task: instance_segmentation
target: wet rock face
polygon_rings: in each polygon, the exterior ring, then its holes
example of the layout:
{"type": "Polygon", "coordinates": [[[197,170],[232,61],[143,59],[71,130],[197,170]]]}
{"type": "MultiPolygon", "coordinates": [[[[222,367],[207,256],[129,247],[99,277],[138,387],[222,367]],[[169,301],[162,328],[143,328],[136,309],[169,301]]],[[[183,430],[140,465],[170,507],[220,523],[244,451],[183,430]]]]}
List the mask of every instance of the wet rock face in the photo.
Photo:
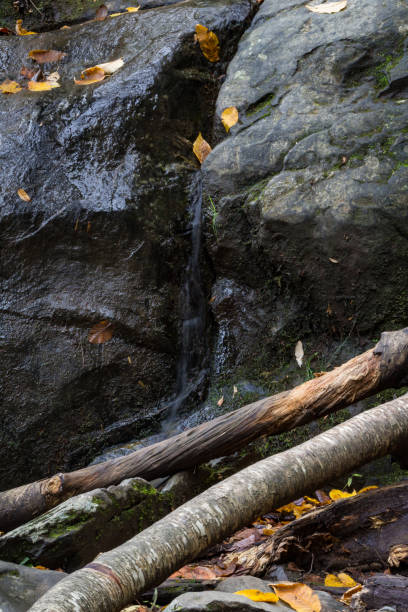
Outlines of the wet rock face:
{"type": "Polygon", "coordinates": [[[0,266],[1,297],[0,368],[2,419],[0,454],[0,489],[82,464],[104,446],[129,438],[154,425],[174,389],[179,348],[180,290],[190,247],[190,236],[186,233],[191,183],[197,168],[190,146],[199,131],[209,128],[219,75],[252,7],[246,0],[214,3],[199,2],[146,11],[28,37],[1,37],[0,42],[0,78],[15,79],[32,48],[59,49],[68,54],[59,67],[62,88],[45,93],[24,92],[0,98],[1,169],[0,224],[2,243],[0,266]],[[192,40],[195,24],[200,22],[219,32],[225,55],[221,63],[210,66],[192,40]],[[73,80],[84,68],[123,56],[125,66],[108,80],[89,87],[74,86],[73,80]],[[114,324],[114,339],[98,347],[87,342],[89,328],[103,319],[114,324]],[[27,203],[18,198],[16,191],[23,187],[33,199],[27,203]]]}
{"type": "Polygon", "coordinates": [[[240,42],[217,100],[217,116],[230,105],[239,108],[240,122],[232,128],[228,137],[211,153],[204,166],[207,194],[211,196],[217,211],[215,236],[209,222],[207,238],[218,280],[213,289],[213,312],[219,327],[215,364],[221,363],[225,372],[256,358],[272,364],[277,351],[290,344],[292,354],[297,338],[329,336],[342,339],[350,334],[375,336],[378,330],[406,325],[408,278],[405,272],[408,261],[408,96],[407,5],[392,1],[350,0],[346,10],[334,15],[316,15],[295,1],[265,0],[240,42]],[[245,296],[254,294],[252,315],[256,320],[249,324],[245,296]],[[244,329],[245,342],[237,342],[237,329],[244,329]]]}

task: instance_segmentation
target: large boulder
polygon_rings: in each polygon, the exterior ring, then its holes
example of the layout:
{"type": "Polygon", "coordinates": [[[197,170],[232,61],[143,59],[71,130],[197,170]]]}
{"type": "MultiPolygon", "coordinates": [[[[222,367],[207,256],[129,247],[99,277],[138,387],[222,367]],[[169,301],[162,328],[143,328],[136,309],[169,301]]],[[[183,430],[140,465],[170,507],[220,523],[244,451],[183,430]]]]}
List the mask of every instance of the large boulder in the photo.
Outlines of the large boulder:
{"type": "Polygon", "coordinates": [[[209,156],[203,167],[208,210],[207,241],[216,274],[211,303],[218,331],[214,344],[214,370],[222,376],[238,369],[269,370],[292,355],[298,338],[308,341],[308,355],[324,346],[343,345],[349,336],[372,342],[379,330],[406,326],[408,303],[408,67],[407,33],[408,5],[392,0],[349,0],[347,8],[336,14],[316,14],[294,0],[264,0],[249,29],[243,35],[218,97],[216,128],[218,132],[222,110],[235,105],[239,111],[239,122],[209,156]]]}
{"type": "Polygon", "coordinates": [[[1,612],[24,612],[30,608],[37,599],[44,595],[47,590],[51,588],[66,576],[64,572],[58,571],[42,570],[6,562],[0,560],[0,608],[1,612]]]}
{"type": "Polygon", "coordinates": [[[68,53],[58,67],[62,87],[43,93],[22,92],[0,97],[1,170],[0,229],[2,240],[0,267],[2,325],[0,339],[0,385],[2,416],[0,455],[0,489],[85,463],[101,448],[154,428],[175,391],[177,358],[180,352],[181,287],[192,243],[188,230],[191,193],[197,183],[197,167],[191,146],[199,131],[209,131],[221,74],[252,9],[250,0],[200,0],[77,25],[32,36],[0,37],[0,78],[20,79],[21,65],[30,63],[27,54],[32,48],[57,49],[68,53]],[[203,56],[193,37],[196,23],[203,23],[218,33],[222,47],[222,61],[212,65],[203,56]],[[84,68],[123,57],[125,67],[101,83],[83,87],[73,84],[84,68]],[[105,319],[114,326],[114,338],[102,345],[89,344],[86,336],[93,325],[105,319]],[[19,188],[25,189],[32,201],[24,202],[16,195],[19,188]]]}

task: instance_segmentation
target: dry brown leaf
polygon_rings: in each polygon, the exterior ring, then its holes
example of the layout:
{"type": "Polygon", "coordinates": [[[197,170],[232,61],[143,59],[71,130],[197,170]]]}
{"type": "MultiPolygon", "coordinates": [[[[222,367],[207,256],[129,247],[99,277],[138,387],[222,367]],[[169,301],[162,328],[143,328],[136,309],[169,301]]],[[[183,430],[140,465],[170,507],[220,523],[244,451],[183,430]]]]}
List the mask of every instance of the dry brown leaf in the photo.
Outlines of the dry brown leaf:
{"type": "Polygon", "coordinates": [[[113,61],[97,65],[96,68],[102,69],[103,70],[105,74],[111,75],[124,65],[124,62],[122,58],[118,58],[117,60],[113,60],[113,61]]]}
{"type": "Polygon", "coordinates": [[[202,164],[211,151],[212,150],[210,146],[207,141],[205,141],[200,132],[193,145],[193,151],[200,163],[202,164]]]}
{"type": "Polygon", "coordinates": [[[222,396],[217,402],[217,404],[219,407],[223,405],[222,404],[224,403],[224,396],[222,396]]]}
{"type": "Polygon", "coordinates": [[[325,578],[325,583],[324,581],[325,586],[332,587],[354,587],[358,584],[353,578],[348,575],[344,573],[339,573],[337,576],[333,574],[328,574],[325,578]]]}
{"type": "Polygon", "coordinates": [[[222,122],[227,132],[229,131],[231,127],[235,125],[238,121],[239,117],[238,109],[235,107],[228,107],[222,112],[221,117],[222,122]]]}
{"type": "Polygon", "coordinates": [[[38,63],[50,63],[57,62],[64,58],[67,54],[63,52],[55,50],[48,50],[36,49],[30,51],[28,55],[32,59],[38,63]]]}
{"type": "Polygon", "coordinates": [[[392,567],[399,567],[401,561],[406,562],[408,558],[408,546],[404,544],[398,544],[391,547],[389,551],[389,555],[387,560],[388,564],[392,567]]]}
{"type": "Polygon", "coordinates": [[[31,198],[24,189],[20,188],[21,189],[18,189],[17,193],[20,198],[21,199],[26,202],[30,202],[31,200],[31,198]]]}
{"type": "Polygon", "coordinates": [[[211,62],[217,62],[219,59],[219,55],[220,51],[219,42],[218,38],[214,32],[208,30],[208,28],[197,23],[195,30],[196,34],[196,38],[199,43],[202,52],[204,56],[211,62]]]}
{"type": "Polygon", "coordinates": [[[355,586],[347,590],[343,595],[340,600],[348,605],[350,604],[352,596],[358,592],[362,590],[362,588],[363,588],[361,584],[356,584],[355,586]]]}
{"type": "Polygon", "coordinates": [[[302,342],[300,340],[296,343],[295,350],[295,357],[299,367],[301,367],[303,362],[304,353],[303,346],[302,342]]]}
{"type": "Polygon", "coordinates": [[[95,20],[98,21],[103,21],[107,18],[108,14],[108,9],[106,5],[102,4],[103,5],[100,5],[96,12],[95,16],[95,20]]]}
{"type": "Polygon", "coordinates": [[[317,5],[313,5],[307,4],[306,7],[310,11],[321,14],[330,14],[339,12],[345,9],[347,5],[347,0],[342,0],[334,2],[328,2],[321,4],[317,5]]]}
{"type": "Polygon", "coordinates": [[[8,28],[6,27],[0,27],[0,36],[3,36],[14,35],[14,32],[8,28]]]}
{"type": "Polygon", "coordinates": [[[50,74],[46,77],[46,81],[53,82],[58,82],[60,79],[60,74],[56,71],[50,74]]]}
{"type": "Polygon", "coordinates": [[[21,70],[20,71],[20,75],[27,79],[31,79],[35,76],[36,72],[36,69],[32,69],[25,67],[27,66],[22,66],[21,70]]]}
{"type": "Polygon", "coordinates": [[[22,26],[23,21],[24,20],[20,19],[16,21],[16,27],[15,25],[16,30],[16,34],[19,35],[23,36],[24,35],[33,35],[37,34],[37,32],[29,31],[25,30],[22,26]]]}
{"type": "Polygon", "coordinates": [[[82,71],[81,75],[80,80],[74,79],[75,84],[80,85],[89,85],[97,82],[101,82],[105,77],[106,75],[103,69],[96,66],[82,71]]]}
{"type": "Polygon", "coordinates": [[[21,86],[16,81],[12,81],[12,80],[7,79],[1,83],[0,84],[0,91],[4,94],[13,94],[17,93],[22,90],[21,86]]]}
{"type": "Polygon", "coordinates": [[[280,599],[286,603],[292,608],[298,612],[320,612],[321,608],[321,603],[318,596],[308,585],[301,583],[278,583],[276,584],[270,584],[273,588],[280,599]]]}
{"type": "Polygon", "coordinates": [[[51,90],[51,89],[60,87],[60,84],[56,82],[52,81],[38,81],[30,80],[28,83],[28,89],[31,91],[46,91],[51,90]]]}
{"type": "Polygon", "coordinates": [[[338,264],[339,262],[339,260],[333,258],[329,258],[329,261],[335,264],[338,264]]]}
{"type": "Polygon", "coordinates": [[[93,344],[100,344],[104,343],[108,341],[112,338],[113,334],[113,329],[112,325],[109,321],[103,320],[92,327],[88,334],[88,341],[93,344]]]}
{"type": "Polygon", "coordinates": [[[177,578],[192,579],[197,580],[216,579],[220,578],[213,569],[206,566],[190,566],[188,565],[181,568],[170,576],[169,579],[177,578]]]}
{"type": "Polygon", "coordinates": [[[255,589],[247,589],[245,590],[237,591],[233,594],[244,596],[253,601],[264,602],[270,602],[274,603],[278,601],[279,597],[275,594],[271,592],[265,592],[255,589]]]}

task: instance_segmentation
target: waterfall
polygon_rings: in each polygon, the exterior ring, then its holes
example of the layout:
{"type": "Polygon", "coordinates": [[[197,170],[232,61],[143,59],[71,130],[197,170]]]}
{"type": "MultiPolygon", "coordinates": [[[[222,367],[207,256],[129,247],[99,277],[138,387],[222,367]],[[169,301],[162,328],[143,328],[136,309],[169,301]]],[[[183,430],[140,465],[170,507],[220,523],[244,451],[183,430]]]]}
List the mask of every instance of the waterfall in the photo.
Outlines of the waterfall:
{"type": "Polygon", "coordinates": [[[176,397],[169,406],[168,416],[163,425],[164,430],[171,429],[176,423],[177,416],[180,409],[193,392],[197,390],[204,380],[206,373],[205,363],[206,347],[205,331],[206,325],[206,299],[202,288],[200,264],[202,220],[202,181],[201,170],[195,174],[192,185],[190,199],[191,203],[189,210],[191,221],[189,229],[191,233],[191,249],[180,294],[182,323],[181,330],[181,352],[177,367],[177,378],[176,397]]]}

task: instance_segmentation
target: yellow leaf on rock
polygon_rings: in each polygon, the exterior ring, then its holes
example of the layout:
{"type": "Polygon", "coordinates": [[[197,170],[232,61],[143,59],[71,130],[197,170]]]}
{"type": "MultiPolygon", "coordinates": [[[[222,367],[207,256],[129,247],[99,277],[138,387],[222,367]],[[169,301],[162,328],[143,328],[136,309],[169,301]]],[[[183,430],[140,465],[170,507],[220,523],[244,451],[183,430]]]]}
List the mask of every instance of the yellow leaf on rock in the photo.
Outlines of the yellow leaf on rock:
{"type": "Polygon", "coordinates": [[[80,85],[89,85],[104,80],[105,76],[106,76],[105,71],[101,68],[96,66],[87,69],[82,72],[79,80],[74,79],[75,84],[80,85]]]}
{"type": "Polygon", "coordinates": [[[228,107],[222,112],[221,117],[222,122],[227,132],[229,131],[231,127],[235,125],[238,121],[239,115],[238,111],[236,107],[228,107]]]}
{"type": "Polygon", "coordinates": [[[37,32],[29,31],[25,30],[22,26],[23,21],[24,20],[20,19],[16,21],[16,25],[15,27],[17,35],[22,35],[20,36],[27,35],[33,35],[37,34],[37,32]]]}
{"type": "Polygon", "coordinates": [[[376,489],[379,487],[374,485],[373,485],[362,488],[358,492],[358,494],[360,494],[369,490],[376,489]]]}
{"type": "Polygon", "coordinates": [[[317,5],[313,5],[307,4],[306,7],[310,11],[321,14],[330,14],[339,12],[345,9],[347,5],[347,0],[341,0],[334,2],[329,2],[317,5]]]}
{"type": "Polygon", "coordinates": [[[301,583],[278,583],[276,584],[271,584],[279,598],[286,603],[297,612],[321,612],[321,603],[318,596],[308,585],[301,583]]]}
{"type": "Polygon", "coordinates": [[[278,601],[279,597],[275,594],[270,592],[263,592],[259,590],[255,589],[248,589],[244,590],[238,591],[233,594],[244,596],[253,601],[264,602],[270,602],[274,603],[278,601]]]}
{"type": "Polygon", "coordinates": [[[208,28],[199,24],[197,24],[195,29],[196,33],[196,38],[198,41],[202,52],[204,56],[211,62],[217,62],[219,59],[219,55],[220,51],[219,42],[218,38],[214,32],[208,30],[208,28]]]}
{"type": "Polygon", "coordinates": [[[4,94],[14,94],[20,92],[22,89],[20,85],[16,81],[12,81],[12,80],[7,79],[1,83],[0,84],[0,91],[4,94]]]}
{"type": "Polygon", "coordinates": [[[350,588],[356,586],[357,582],[353,578],[348,575],[344,573],[339,573],[337,576],[333,574],[328,574],[325,578],[325,586],[332,587],[348,587],[350,588]]]}
{"type": "Polygon", "coordinates": [[[139,5],[138,7],[127,7],[126,9],[129,13],[136,12],[140,9],[139,5]]]}
{"type": "Polygon", "coordinates": [[[28,55],[31,59],[35,60],[38,63],[49,63],[56,62],[60,60],[66,56],[66,53],[60,51],[54,50],[50,50],[36,49],[30,51],[28,55]]]}
{"type": "Polygon", "coordinates": [[[31,91],[46,91],[51,90],[51,89],[60,87],[60,84],[54,81],[29,81],[28,84],[28,89],[31,91]]]}
{"type": "Polygon", "coordinates": [[[340,499],[352,497],[356,495],[356,491],[351,492],[351,493],[340,490],[334,489],[329,492],[329,494],[330,498],[335,501],[340,499]]]}
{"type": "Polygon", "coordinates": [[[112,18],[125,14],[127,13],[123,12],[115,12],[117,13],[113,13],[109,16],[112,18]]]}
{"type": "Polygon", "coordinates": [[[211,151],[212,150],[210,146],[207,141],[205,141],[200,131],[198,136],[193,145],[193,151],[200,163],[202,164],[211,151]]]}
{"type": "Polygon", "coordinates": [[[17,193],[20,198],[21,199],[26,202],[30,202],[31,200],[31,198],[24,189],[20,188],[21,189],[18,189],[17,193]]]}

